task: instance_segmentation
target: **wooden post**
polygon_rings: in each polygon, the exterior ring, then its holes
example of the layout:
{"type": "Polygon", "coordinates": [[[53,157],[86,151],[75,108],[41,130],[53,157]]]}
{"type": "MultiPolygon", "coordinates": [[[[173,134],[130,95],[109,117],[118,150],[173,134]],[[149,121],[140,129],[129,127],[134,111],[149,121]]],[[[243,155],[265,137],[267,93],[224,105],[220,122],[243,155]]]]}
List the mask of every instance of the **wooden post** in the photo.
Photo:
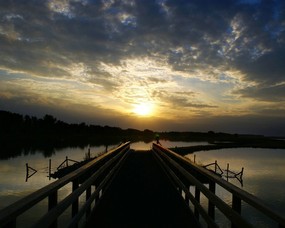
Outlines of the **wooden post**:
{"type": "MultiPolygon", "coordinates": [[[[91,196],[91,186],[89,186],[86,190],[86,201],[88,201],[88,200],[91,196]]],[[[86,211],[86,219],[87,219],[91,212],[91,206],[89,206],[86,211]]]]}
{"type": "Polygon", "coordinates": [[[66,167],[68,167],[68,156],[66,156],[66,167]]]}
{"type": "MultiPolygon", "coordinates": [[[[97,204],[100,199],[100,191],[99,191],[95,198],[95,204],[97,204]]],[[[98,186],[99,186],[99,182],[97,186],[96,184],[95,189],[96,191],[98,186]]]]}
{"type": "MultiPolygon", "coordinates": [[[[189,199],[190,201],[189,196],[188,198],[186,191],[185,194],[185,202],[188,207],[189,205],[189,199]]],[[[187,190],[187,192],[190,192],[190,185],[188,184],[186,184],[187,190]]]]}
{"type": "Polygon", "coordinates": [[[28,163],[26,163],[26,183],[27,181],[29,176],[29,172],[28,163]]]}
{"type": "MultiPolygon", "coordinates": [[[[208,213],[210,217],[214,220],[215,218],[215,206],[209,199],[208,204],[208,213]]],[[[209,190],[213,193],[215,194],[215,182],[213,181],[209,181],[209,190]]]]}
{"type": "MultiPolygon", "coordinates": [[[[77,197],[77,200],[73,202],[72,207],[72,217],[73,217],[78,213],[79,205],[79,200],[77,197]]],[[[73,181],[72,184],[72,192],[73,192],[79,187],[79,183],[78,179],[77,179],[73,181]]]]}
{"type": "Polygon", "coordinates": [[[229,163],[227,163],[227,180],[228,182],[228,178],[229,168],[229,163]]]}
{"type": "Polygon", "coordinates": [[[30,177],[34,175],[37,171],[37,170],[31,167],[30,168],[27,162],[26,165],[26,183],[30,177]],[[31,175],[29,171],[31,169],[33,172],[31,175]]]}
{"type": "MultiPolygon", "coordinates": [[[[241,214],[241,199],[237,196],[233,194],[232,197],[232,209],[238,213],[239,214],[241,214]]],[[[232,223],[231,227],[234,228],[236,228],[236,226],[232,223]]]]}
{"type": "MultiPolygon", "coordinates": [[[[200,191],[197,187],[196,185],[195,187],[195,199],[200,205],[200,191]]],[[[199,211],[195,206],[194,209],[194,214],[197,219],[198,221],[199,219],[199,211]]]]}
{"type": "Polygon", "coordinates": [[[194,154],[194,163],[196,163],[196,154],[194,154]]]}
{"type": "MultiPolygon", "coordinates": [[[[56,190],[55,192],[51,193],[48,197],[48,211],[49,211],[55,207],[56,207],[56,206],[58,202],[58,195],[56,190]]],[[[56,228],[57,226],[57,218],[51,226],[52,228],[56,228]]]]}
{"type": "Polygon", "coordinates": [[[51,159],[49,159],[49,181],[51,178],[51,159]]]}
{"type": "Polygon", "coordinates": [[[244,167],[242,167],[240,178],[242,179],[244,170],[244,167]]]}
{"type": "Polygon", "coordinates": [[[217,173],[217,160],[215,160],[215,173],[217,173]]]}

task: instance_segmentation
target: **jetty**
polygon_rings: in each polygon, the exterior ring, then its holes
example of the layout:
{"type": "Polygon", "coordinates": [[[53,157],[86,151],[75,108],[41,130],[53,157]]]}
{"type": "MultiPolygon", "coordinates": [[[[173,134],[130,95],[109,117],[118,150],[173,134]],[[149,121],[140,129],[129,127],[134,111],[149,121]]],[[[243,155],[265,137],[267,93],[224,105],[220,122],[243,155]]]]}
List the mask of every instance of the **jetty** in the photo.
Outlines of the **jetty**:
{"type": "Polygon", "coordinates": [[[262,200],[230,183],[203,167],[196,164],[176,153],[153,142],[151,150],[141,151],[130,149],[130,141],[121,145],[94,159],[59,179],[16,202],[0,211],[0,227],[18,227],[17,218],[34,206],[47,199],[47,212],[42,216],[34,220],[34,224],[26,224],[31,227],[58,227],[62,214],[70,213],[69,219],[63,224],[67,227],[204,227],[203,224],[209,227],[219,227],[216,218],[217,211],[229,221],[232,227],[253,227],[250,221],[245,218],[242,212],[244,204],[255,209],[274,222],[277,227],[285,227],[285,218],[277,212],[268,207],[262,200]],[[217,194],[217,185],[233,197],[231,202],[224,202],[217,194]],[[70,185],[70,193],[62,198],[59,193],[62,188],[68,188],[70,185]],[[202,199],[206,199],[206,207],[204,204],[202,199]]]}

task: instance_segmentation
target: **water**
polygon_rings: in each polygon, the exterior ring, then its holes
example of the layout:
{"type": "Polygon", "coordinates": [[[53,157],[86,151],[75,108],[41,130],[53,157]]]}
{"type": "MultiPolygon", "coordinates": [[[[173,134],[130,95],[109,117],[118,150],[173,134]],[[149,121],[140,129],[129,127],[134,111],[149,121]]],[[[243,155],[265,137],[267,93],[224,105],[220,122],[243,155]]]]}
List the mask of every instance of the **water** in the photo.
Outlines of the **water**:
{"type": "MultiPolygon", "coordinates": [[[[197,152],[185,156],[193,160],[195,154],[197,163],[206,164],[211,163],[217,160],[222,169],[226,169],[228,162],[230,165],[230,170],[239,171],[244,167],[243,186],[237,179],[230,179],[229,181],[239,187],[262,199],[267,205],[285,215],[285,150],[273,149],[263,149],[237,148],[233,149],[227,149],[197,152]]],[[[51,157],[47,157],[39,151],[35,151],[32,153],[24,153],[20,156],[0,161],[0,209],[5,207],[55,180],[48,178],[48,169],[49,159],[52,159],[52,171],[55,171],[58,166],[65,160],[66,156],[72,160],[82,161],[88,151],[88,147],[65,148],[60,150],[55,150],[51,153],[51,157]],[[26,163],[38,171],[26,181],[26,163]]],[[[261,215],[254,211],[247,205],[242,205],[242,214],[246,216],[250,221],[254,220],[255,227],[274,227],[272,222],[265,220],[261,215]]],[[[26,213],[19,219],[21,224],[27,224],[34,218],[33,214],[36,210],[37,215],[46,213],[47,201],[45,200],[36,207],[32,209],[33,212],[26,213]]],[[[165,141],[161,140],[161,144],[166,148],[174,147],[202,145],[207,145],[207,142],[179,142],[165,141]]],[[[146,150],[151,148],[152,142],[147,143],[143,142],[131,143],[131,148],[139,150],[146,150]]],[[[105,151],[105,146],[90,147],[91,156],[95,156],[105,151]]],[[[217,192],[225,202],[231,204],[231,196],[224,193],[222,189],[217,188],[217,192]]],[[[220,227],[230,227],[229,222],[224,219],[218,212],[216,216],[220,227]]],[[[59,200],[69,194],[71,185],[61,189],[59,193],[59,200]]],[[[69,217],[68,212],[62,216],[69,217]]],[[[117,146],[112,144],[108,149],[117,146]]]]}
{"type": "MultiPolygon", "coordinates": [[[[209,145],[209,143],[207,142],[192,142],[176,141],[160,140],[161,145],[166,148],[183,147],[191,146],[204,145],[209,145]]],[[[154,142],[150,142],[146,143],[141,141],[140,142],[136,142],[131,144],[131,148],[137,150],[147,150],[151,148],[153,143],[154,142]]]]}
{"type": "MultiPolygon", "coordinates": [[[[86,155],[88,151],[89,147],[80,148],[79,146],[75,148],[67,148],[59,150],[55,150],[51,157],[45,157],[41,151],[35,151],[32,153],[24,153],[20,156],[13,158],[2,160],[0,160],[0,209],[22,198],[32,192],[41,188],[56,180],[50,179],[48,177],[49,174],[48,169],[49,163],[49,159],[51,159],[52,174],[56,170],[59,165],[66,159],[66,155],[70,159],[77,161],[82,161],[86,155]],[[35,174],[26,180],[26,162],[31,167],[37,171],[35,174]]],[[[98,147],[90,147],[91,156],[95,156],[105,151],[106,148],[103,145],[98,147]]],[[[31,169],[30,174],[33,173],[31,169]]],[[[69,164],[73,164],[70,161],[69,164]]]]}
{"type": "MultiPolygon", "coordinates": [[[[229,182],[258,197],[271,208],[281,214],[285,215],[285,165],[285,149],[271,149],[249,148],[235,148],[231,149],[226,149],[207,151],[197,152],[193,154],[186,155],[189,159],[194,160],[194,154],[195,156],[196,163],[206,165],[215,161],[216,160],[223,170],[227,168],[227,162],[230,166],[230,170],[237,172],[241,171],[241,168],[244,167],[243,181],[243,185],[236,179],[229,179],[229,182]]],[[[248,204],[242,204],[242,214],[256,227],[276,227],[275,223],[267,219],[261,214],[252,209],[248,204]]],[[[230,205],[231,203],[231,195],[225,193],[222,188],[217,188],[217,192],[222,199],[230,205]]],[[[220,224],[227,224],[227,222],[220,216],[216,216],[220,224]]]]}

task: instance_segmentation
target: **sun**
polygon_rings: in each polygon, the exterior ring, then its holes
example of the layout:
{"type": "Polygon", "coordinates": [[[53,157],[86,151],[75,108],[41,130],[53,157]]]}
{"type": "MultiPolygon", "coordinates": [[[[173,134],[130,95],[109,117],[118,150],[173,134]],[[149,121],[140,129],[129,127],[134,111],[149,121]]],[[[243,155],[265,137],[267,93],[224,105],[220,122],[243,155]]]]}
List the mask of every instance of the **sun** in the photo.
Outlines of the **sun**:
{"type": "Polygon", "coordinates": [[[147,103],[142,103],[135,105],[134,110],[133,108],[134,113],[140,116],[150,116],[152,114],[152,110],[153,108],[151,104],[147,103]]]}

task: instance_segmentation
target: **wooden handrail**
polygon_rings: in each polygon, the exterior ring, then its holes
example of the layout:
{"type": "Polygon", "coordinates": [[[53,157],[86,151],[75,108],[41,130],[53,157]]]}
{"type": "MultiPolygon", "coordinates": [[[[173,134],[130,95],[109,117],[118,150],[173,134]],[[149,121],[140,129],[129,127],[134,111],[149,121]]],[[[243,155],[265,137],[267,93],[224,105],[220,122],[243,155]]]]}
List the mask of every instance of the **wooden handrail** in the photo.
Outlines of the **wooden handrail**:
{"type": "Polygon", "coordinates": [[[209,200],[211,202],[224,214],[225,214],[227,218],[231,221],[232,221],[239,227],[251,227],[251,225],[243,219],[242,218],[239,214],[231,209],[226,203],[213,193],[198,180],[186,170],[182,167],[175,161],[160,150],[157,150],[160,154],[162,157],[166,159],[168,163],[175,167],[188,181],[196,186],[209,200]]]}
{"type": "Polygon", "coordinates": [[[202,216],[205,220],[209,227],[217,228],[218,226],[213,220],[207,213],[204,209],[195,198],[189,191],[189,190],[177,176],[173,171],[163,160],[157,153],[154,153],[155,157],[159,160],[160,163],[167,172],[167,175],[171,177],[174,181],[185,193],[185,194],[190,200],[197,209],[202,216]]]}
{"type": "MultiPolygon", "coordinates": [[[[113,157],[109,160],[97,171],[83,183],[81,184],[79,188],[78,188],[63,200],[54,208],[50,211],[34,225],[35,228],[38,227],[48,226],[52,224],[72,203],[77,200],[80,195],[90,186],[91,186],[98,177],[111,165],[116,161],[118,160],[118,159],[124,151],[123,149],[122,151],[113,157]]],[[[99,192],[103,187],[102,185],[96,189],[98,194],[99,192]]],[[[119,161],[116,165],[120,164],[120,162],[119,161]]],[[[112,176],[108,176],[109,178],[112,176]]],[[[109,173],[113,173],[113,170],[112,172],[109,173]]]]}
{"type": "MultiPolygon", "coordinates": [[[[61,188],[67,184],[76,180],[81,176],[85,174],[92,169],[97,166],[100,162],[113,157],[117,152],[129,150],[130,146],[130,141],[117,147],[98,157],[86,164],[56,181],[44,187],[16,202],[5,208],[0,211],[0,227],[4,226],[8,224],[14,224],[15,219],[24,212],[42,200],[47,197],[52,196],[61,188]]],[[[81,190],[75,189],[79,191],[81,190]]]]}
{"type": "Polygon", "coordinates": [[[155,150],[159,150],[163,152],[168,154],[168,156],[170,156],[175,159],[176,163],[180,163],[179,167],[182,164],[189,167],[199,173],[206,177],[209,180],[219,185],[231,193],[235,198],[241,200],[245,202],[256,209],[261,212],[268,217],[275,221],[279,224],[279,227],[285,227],[285,219],[282,215],[275,211],[274,211],[258,198],[251,194],[222,179],[208,170],[194,163],[182,156],[178,154],[155,143],[153,143],[153,149],[155,150]]]}
{"type": "MultiPolygon", "coordinates": [[[[68,227],[76,227],[79,220],[84,214],[88,208],[89,207],[90,207],[92,203],[96,198],[99,194],[101,190],[105,188],[106,189],[110,183],[112,178],[114,178],[114,175],[117,170],[121,167],[123,162],[129,154],[130,153],[125,153],[116,164],[114,167],[107,175],[94,192],[86,202],[81,209],[77,214],[70,222],[68,227]]],[[[94,176],[90,178],[92,178],[96,179],[94,176]]]]}

